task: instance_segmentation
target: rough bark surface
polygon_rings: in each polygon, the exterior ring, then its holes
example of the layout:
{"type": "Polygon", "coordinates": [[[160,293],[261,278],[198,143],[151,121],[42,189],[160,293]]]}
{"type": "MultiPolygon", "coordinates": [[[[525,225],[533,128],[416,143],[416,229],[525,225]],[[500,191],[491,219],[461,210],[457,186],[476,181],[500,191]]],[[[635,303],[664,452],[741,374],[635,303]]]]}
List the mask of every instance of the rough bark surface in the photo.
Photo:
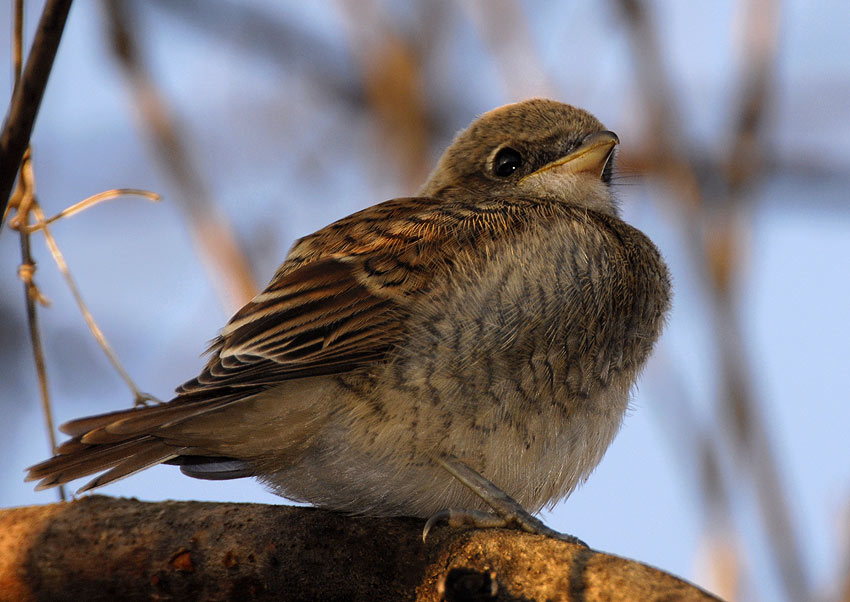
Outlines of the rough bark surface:
{"type": "Polygon", "coordinates": [[[490,600],[631,601],[718,600],[692,585],[646,565],[543,537],[501,529],[475,530],[436,527],[425,544],[421,541],[422,520],[349,517],[316,509],[265,505],[191,502],[146,503],[128,499],[89,496],[67,503],[0,510],[0,601],[203,600],[423,600],[490,600]]]}

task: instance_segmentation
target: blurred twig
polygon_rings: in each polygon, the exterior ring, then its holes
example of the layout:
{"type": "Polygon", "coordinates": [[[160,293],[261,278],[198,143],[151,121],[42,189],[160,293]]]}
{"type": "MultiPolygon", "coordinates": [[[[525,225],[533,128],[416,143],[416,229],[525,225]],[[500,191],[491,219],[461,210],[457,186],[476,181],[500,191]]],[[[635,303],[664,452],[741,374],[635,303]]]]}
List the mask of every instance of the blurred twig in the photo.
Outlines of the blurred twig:
{"type": "Polygon", "coordinates": [[[144,123],[149,130],[156,157],[180,190],[180,204],[185,212],[198,251],[228,310],[235,311],[253,297],[256,292],[255,280],[249,263],[228,223],[207,189],[178,133],[176,124],[142,60],[124,0],[105,0],[109,29],[109,35],[115,55],[126,74],[133,89],[133,98],[144,123]]]}
{"type": "MultiPolygon", "coordinates": [[[[0,137],[0,226],[1,228],[17,172],[29,143],[31,134],[71,4],[71,0],[46,0],[23,74],[16,85],[0,137]]],[[[20,60],[21,51],[19,47],[15,52],[16,60],[20,60]]],[[[16,29],[16,35],[23,33],[16,29]]]]}
{"type": "Polygon", "coordinates": [[[722,176],[726,189],[724,210],[720,211],[706,252],[713,279],[718,322],[718,340],[721,352],[724,393],[720,409],[732,431],[737,457],[747,463],[752,473],[759,507],[778,566],[780,576],[790,600],[807,600],[810,589],[804,566],[800,543],[788,505],[789,497],[781,481],[777,460],[772,448],[764,417],[753,393],[752,380],[746,371],[753,365],[746,357],[743,332],[738,320],[735,292],[731,284],[742,237],[736,230],[750,189],[761,177],[762,137],[770,104],[770,97],[777,46],[779,19],[779,8],[775,0],[748,0],[745,4],[743,31],[746,39],[739,87],[740,94],[734,122],[733,141],[728,165],[722,176]]]}
{"type": "Polygon", "coordinates": [[[517,0],[467,0],[462,3],[470,19],[480,33],[496,66],[499,70],[509,98],[514,101],[536,96],[556,97],[555,87],[536,52],[536,45],[523,8],[517,0]]]}
{"type": "Polygon", "coordinates": [[[700,492],[698,499],[704,503],[703,511],[713,525],[702,543],[703,555],[708,561],[699,565],[705,566],[711,590],[724,599],[733,599],[738,588],[740,568],[738,560],[738,540],[729,536],[730,527],[728,517],[730,512],[732,493],[722,475],[721,457],[710,428],[702,422],[695,408],[696,404],[670,354],[662,347],[654,352],[654,361],[649,364],[646,380],[651,386],[652,407],[658,421],[664,429],[675,450],[673,456],[679,461],[681,473],[697,480],[694,488],[700,492]]]}
{"type": "MultiPolygon", "coordinates": [[[[643,107],[648,117],[646,126],[648,146],[639,152],[648,162],[650,170],[664,178],[674,189],[674,196],[684,202],[686,210],[694,210],[702,204],[702,195],[696,173],[682,144],[682,138],[679,113],[674,101],[675,96],[670,83],[664,72],[658,40],[644,4],[641,0],[614,0],[626,17],[629,37],[632,46],[636,73],[635,79],[644,102],[643,107]]],[[[696,220],[690,219],[685,222],[690,230],[688,239],[699,240],[696,220]]]]}
{"type": "Polygon", "coordinates": [[[263,5],[232,0],[132,0],[133,9],[151,8],[165,11],[167,20],[178,22],[208,37],[231,45],[235,52],[244,52],[249,60],[266,62],[309,73],[310,77],[322,84],[325,94],[336,102],[353,107],[362,107],[366,101],[361,83],[346,57],[343,45],[333,43],[328,36],[318,35],[291,18],[282,18],[280,10],[274,10],[274,5],[263,5]]]}
{"type": "MultiPolygon", "coordinates": [[[[812,155],[798,156],[792,159],[780,156],[770,148],[760,148],[759,170],[761,177],[766,180],[784,177],[830,184],[841,188],[850,189],[850,172],[839,165],[824,164],[823,158],[812,155]]],[[[659,166],[656,152],[650,149],[623,148],[617,155],[618,171],[628,174],[644,174],[657,173],[659,166]]],[[[719,159],[708,151],[697,148],[689,152],[688,161],[693,171],[690,175],[695,182],[709,180],[728,170],[728,158],[719,159]]],[[[804,209],[811,210],[845,211],[847,206],[846,198],[839,195],[813,195],[805,202],[804,209]]],[[[798,209],[802,207],[798,200],[780,195],[769,200],[784,207],[790,205],[798,209]]]]}
{"type": "MultiPolygon", "coordinates": [[[[284,71],[300,74],[322,96],[354,113],[369,113],[374,109],[365,86],[366,81],[346,53],[346,45],[335,39],[312,31],[292,18],[281,18],[280,12],[272,8],[230,0],[133,0],[132,5],[139,9],[162,10],[188,27],[221,43],[228,43],[236,50],[250,54],[249,60],[266,61],[284,71]]],[[[395,27],[395,35],[411,47],[407,52],[412,54],[423,77],[429,60],[440,45],[432,39],[444,33],[452,24],[445,19],[452,13],[453,4],[440,2],[411,3],[404,12],[417,14],[411,35],[395,27]]],[[[440,98],[437,85],[429,87],[425,81],[424,97],[427,103],[422,105],[431,140],[447,141],[463,123],[457,122],[458,116],[467,115],[476,111],[464,95],[453,94],[440,98]]],[[[358,10],[345,25],[358,28],[370,38],[379,38],[378,33],[363,13],[370,10],[370,4],[351,2],[350,6],[358,10]]],[[[360,41],[354,47],[354,60],[361,66],[360,41]]],[[[376,28],[383,31],[385,24],[376,28]]]]}
{"type": "MultiPolygon", "coordinates": [[[[391,162],[395,162],[405,184],[405,189],[413,191],[426,179],[430,165],[428,156],[431,128],[429,123],[422,69],[423,56],[411,38],[404,35],[386,19],[373,2],[353,1],[349,0],[340,3],[352,40],[353,54],[358,58],[367,105],[376,118],[379,131],[377,146],[391,162]]],[[[382,179],[387,174],[382,170],[382,179]]]]}
{"type": "MultiPolygon", "coordinates": [[[[777,465],[753,394],[741,329],[738,322],[732,281],[740,262],[741,223],[746,190],[760,177],[760,135],[767,109],[778,24],[776,4],[771,0],[753,0],[749,5],[746,34],[752,43],[747,49],[739,88],[742,92],[725,169],[720,173],[713,173],[707,189],[723,191],[718,195],[705,196],[687,153],[680,143],[684,138],[670,84],[666,77],[656,34],[645,4],[639,0],[617,0],[626,18],[637,65],[637,81],[646,103],[655,151],[649,154],[655,158],[654,171],[672,184],[689,215],[687,220],[693,258],[704,267],[712,299],[721,366],[721,395],[718,406],[730,433],[735,454],[750,471],[774,558],[789,600],[804,600],[809,588],[803,569],[802,557],[787,505],[787,496],[780,483],[777,465]]],[[[727,504],[716,498],[716,504],[727,504]]]]}

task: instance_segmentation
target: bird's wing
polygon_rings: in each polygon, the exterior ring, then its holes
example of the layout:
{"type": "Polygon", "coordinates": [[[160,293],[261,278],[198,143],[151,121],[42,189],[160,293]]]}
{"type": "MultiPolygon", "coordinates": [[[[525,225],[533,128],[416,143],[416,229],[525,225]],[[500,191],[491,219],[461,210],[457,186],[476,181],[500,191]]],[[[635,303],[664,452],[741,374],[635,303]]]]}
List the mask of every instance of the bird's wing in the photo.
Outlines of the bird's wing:
{"type": "Polygon", "coordinates": [[[274,279],[269,286],[236,314],[210,347],[211,357],[201,375],[181,387],[180,393],[198,392],[202,390],[269,385],[292,378],[346,371],[381,357],[399,334],[403,321],[403,311],[392,295],[379,289],[370,289],[369,274],[363,262],[341,256],[313,261],[274,279]]]}
{"type": "Polygon", "coordinates": [[[408,198],[389,201],[358,212],[298,241],[266,289],[245,306],[231,320],[210,347],[211,358],[201,374],[178,389],[179,395],[191,397],[233,393],[235,389],[265,387],[293,378],[343,372],[382,360],[389,349],[403,336],[409,302],[418,295],[427,294],[436,280],[469,253],[478,253],[485,242],[517,234],[530,219],[529,210],[541,205],[535,201],[478,201],[462,203],[446,203],[427,198],[408,198]]]}

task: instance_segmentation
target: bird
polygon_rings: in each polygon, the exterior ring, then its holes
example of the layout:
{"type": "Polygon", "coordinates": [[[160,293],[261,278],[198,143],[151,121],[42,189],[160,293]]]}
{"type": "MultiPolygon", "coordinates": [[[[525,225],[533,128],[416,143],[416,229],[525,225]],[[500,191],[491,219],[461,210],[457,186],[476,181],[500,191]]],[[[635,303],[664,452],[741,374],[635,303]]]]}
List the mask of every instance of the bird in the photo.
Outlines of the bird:
{"type": "Polygon", "coordinates": [[[189,477],[212,480],[254,477],[284,498],[348,514],[376,516],[448,517],[514,519],[501,500],[526,517],[565,498],[593,472],[620,428],[636,381],[663,329],[671,303],[671,278],[660,252],[646,235],[623,221],[612,178],[618,137],[587,111],[554,100],[535,98],[487,111],[455,136],[416,196],[392,199],[363,209],[298,240],[265,289],[239,310],[209,345],[206,365],[198,376],[179,387],[171,401],[72,420],[60,429],[71,438],[58,446],[53,457],[27,469],[40,490],[98,474],[79,491],[97,488],[160,463],[176,465],[189,477]]]}

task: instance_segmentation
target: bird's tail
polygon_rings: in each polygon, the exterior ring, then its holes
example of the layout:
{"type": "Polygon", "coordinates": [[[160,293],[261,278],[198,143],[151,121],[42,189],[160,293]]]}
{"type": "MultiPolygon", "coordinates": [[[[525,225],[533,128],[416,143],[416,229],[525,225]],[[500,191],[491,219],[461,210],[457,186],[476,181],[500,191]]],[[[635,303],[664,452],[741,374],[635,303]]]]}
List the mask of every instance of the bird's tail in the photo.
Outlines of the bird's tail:
{"type": "Polygon", "coordinates": [[[86,491],[123,478],[155,465],[166,462],[180,464],[184,472],[199,478],[235,478],[246,475],[245,465],[235,466],[230,458],[209,458],[210,454],[168,439],[167,431],[182,422],[233,403],[236,399],[227,397],[204,401],[184,402],[180,397],[166,404],[124,410],[77,419],[62,425],[60,430],[71,437],[57,448],[53,457],[29,468],[26,481],[38,481],[36,491],[60,485],[76,479],[98,473],[102,473],[82,487],[78,492],[86,491]],[[217,463],[224,463],[226,470],[216,470],[217,463]]]}

